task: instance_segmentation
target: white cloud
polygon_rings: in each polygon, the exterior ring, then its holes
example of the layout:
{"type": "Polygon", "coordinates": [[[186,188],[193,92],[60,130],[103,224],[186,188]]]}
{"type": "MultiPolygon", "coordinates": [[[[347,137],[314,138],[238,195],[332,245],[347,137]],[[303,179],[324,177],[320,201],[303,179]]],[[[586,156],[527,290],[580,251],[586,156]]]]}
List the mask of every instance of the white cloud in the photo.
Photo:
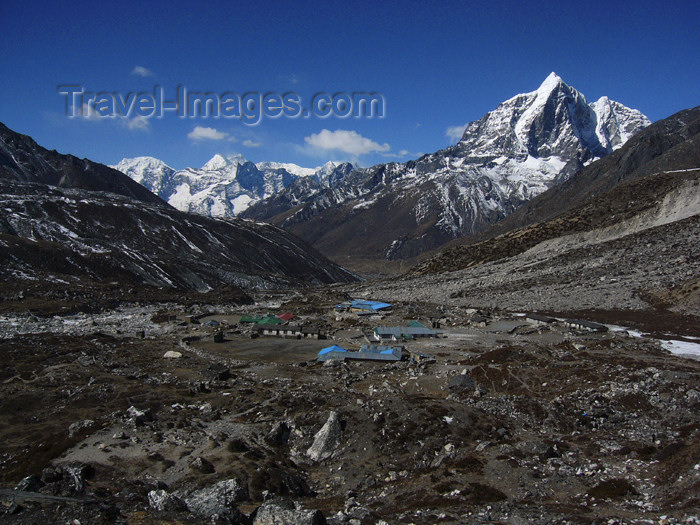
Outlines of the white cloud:
{"type": "Polygon", "coordinates": [[[207,140],[216,140],[214,141],[225,140],[234,141],[229,135],[228,133],[219,131],[217,129],[210,127],[195,126],[195,128],[187,135],[189,139],[194,141],[207,140]]]}
{"type": "Polygon", "coordinates": [[[445,134],[450,140],[454,142],[458,142],[461,138],[466,128],[467,124],[462,125],[452,126],[447,128],[445,134]]]}
{"type": "Polygon", "coordinates": [[[362,136],[355,131],[343,130],[330,131],[324,128],[321,132],[305,137],[304,140],[308,146],[322,150],[329,150],[340,151],[352,155],[357,156],[375,152],[386,152],[390,150],[390,146],[386,143],[382,145],[362,136]]]}
{"type": "Polygon", "coordinates": [[[255,142],[249,139],[248,139],[244,141],[243,141],[242,145],[248,147],[253,147],[253,148],[262,146],[262,143],[260,142],[255,142]]]}
{"type": "Polygon", "coordinates": [[[130,119],[126,117],[122,117],[122,121],[125,126],[130,130],[137,130],[146,131],[150,129],[150,122],[148,118],[144,116],[138,116],[130,119]]]}
{"type": "Polygon", "coordinates": [[[154,73],[148,69],[144,67],[140,66],[135,66],[131,73],[131,74],[143,77],[147,77],[154,76],[154,73]]]}
{"type": "Polygon", "coordinates": [[[85,103],[83,103],[80,110],[79,115],[82,119],[88,120],[97,121],[108,118],[112,118],[109,116],[105,116],[101,115],[96,111],[92,105],[85,103]]]}
{"type": "Polygon", "coordinates": [[[84,103],[76,116],[84,120],[97,122],[100,121],[118,121],[125,127],[130,130],[146,131],[150,131],[150,120],[144,116],[139,116],[132,118],[112,114],[106,115],[102,115],[96,110],[92,104],[84,103]]]}

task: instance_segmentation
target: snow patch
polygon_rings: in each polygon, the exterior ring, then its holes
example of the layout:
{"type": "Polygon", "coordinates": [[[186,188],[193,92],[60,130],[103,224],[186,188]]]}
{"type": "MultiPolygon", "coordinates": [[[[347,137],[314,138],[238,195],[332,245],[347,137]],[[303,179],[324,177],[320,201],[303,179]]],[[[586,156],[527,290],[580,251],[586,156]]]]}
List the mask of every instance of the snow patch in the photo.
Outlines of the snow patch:
{"type": "Polygon", "coordinates": [[[185,183],[178,185],[174,193],[168,198],[168,203],[177,209],[181,211],[189,211],[189,202],[191,198],[190,187],[188,184],[185,183]]]}
{"type": "Polygon", "coordinates": [[[687,355],[700,357],[700,344],[685,341],[671,340],[660,340],[662,347],[674,354],[679,355],[687,355]]]}
{"type": "Polygon", "coordinates": [[[233,214],[237,215],[241,213],[247,209],[255,200],[248,195],[243,194],[235,198],[230,201],[233,209],[233,214]]]}
{"type": "Polygon", "coordinates": [[[293,175],[300,177],[304,177],[313,176],[321,167],[313,168],[305,168],[292,163],[282,163],[269,161],[267,162],[262,162],[256,163],[256,167],[262,171],[282,169],[293,175]]]}

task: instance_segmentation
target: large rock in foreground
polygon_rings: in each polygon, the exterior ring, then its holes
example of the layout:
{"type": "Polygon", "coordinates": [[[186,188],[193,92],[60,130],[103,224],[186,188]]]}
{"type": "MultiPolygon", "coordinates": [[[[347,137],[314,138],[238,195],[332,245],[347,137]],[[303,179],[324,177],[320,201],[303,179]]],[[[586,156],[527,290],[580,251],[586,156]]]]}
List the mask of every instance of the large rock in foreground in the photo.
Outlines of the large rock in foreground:
{"type": "Polygon", "coordinates": [[[326,422],[319,432],[315,436],[313,444],[307,451],[307,455],[314,461],[321,461],[331,456],[340,442],[341,432],[341,426],[336,412],[331,412],[326,422]]]}
{"type": "Polygon", "coordinates": [[[287,500],[278,500],[264,503],[257,511],[252,525],[325,525],[327,522],[323,513],[318,510],[306,510],[300,505],[287,500]]]}
{"type": "Polygon", "coordinates": [[[235,504],[245,500],[247,496],[247,489],[236,479],[229,479],[217,483],[211,486],[196,491],[192,493],[186,498],[185,502],[188,508],[192,513],[205,518],[223,518],[233,523],[245,522],[244,515],[237,510],[235,504]]]}

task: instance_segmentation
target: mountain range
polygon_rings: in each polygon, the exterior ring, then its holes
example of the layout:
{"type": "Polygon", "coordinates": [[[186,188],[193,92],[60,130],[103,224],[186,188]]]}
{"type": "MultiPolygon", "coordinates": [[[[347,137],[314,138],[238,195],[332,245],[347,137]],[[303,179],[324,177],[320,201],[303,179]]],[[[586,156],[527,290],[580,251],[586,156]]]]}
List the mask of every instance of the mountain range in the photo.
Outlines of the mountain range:
{"type": "Polygon", "coordinates": [[[18,134],[0,123],[0,280],[53,283],[118,282],[204,291],[223,286],[254,288],[307,285],[355,281],[356,276],[334,264],[300,239],[280,228],[250,220],[219,218],[190,214],[179,211],[119,171],[90,161],[44,149],[27,136],[18,134]]]}
{"type": "MultiPolygon", "coordinates": [[[[352,281],[358,278],[323,256],[345,261],[405,259],[451,244],[460,244],[415,269],[413,275],[449,271],[517,254],[548,238],[577,231],[593,220],[580,218],[576,208],[591,201],[612,209],[608,215],[601,207],[593,215],[611,220],[633,213],[607,194],[623,182],[667,171],[698,167],[695,110],[688,110],[651,126],[645,115],[604,97],[593,103],[552,73],[536,91],[514,96],[477,121],[468,124],[458,144],[406,163],[387,163],[364,169],[349,163],[328,163],[315,169],[271,162],[252,163],[240,156],[215,156],[200,169],[175,170],[152,156],[121,160],[116,169],[42,148],[29,137],[0,126],[0,243],[4,246],[2,275],[7,279],[71,280],[86,277],[96,281],[108,279],[200,290],[226,285],[261,288],[352,281]],[[508,236],[509,232],[550,220],[564,213],[575,213],[565,228],[547,227],[508,236]]],[[[679,179],[671,177],[655,189],[671,188],[679,179]]],[[[644,193],[662,199],[648,184],[644,193]]]]}
{"type": "Polygon", "coordinates": [[[200,168],[173,169],[162,161],[152,157],[138,157],[124,160],[112,167],[122,172],[181,211],[216,217],[236,217],[258,201],[271,198],[297,181],[312,191],[319,191],[334,184],[345,174],[353,169],[352,164],[329,162],[315,169],[305,168],[289,163],[263,162],[255,164],[238,155],[228,157],[217,154],[200,168]]]}
{"type": "Polygon", "coordinates": [[[436,248],[455,238],[480,232],[503,219],[524,203],[565,180],[581,168],[621,147],[632,136],[651,123],[642,113],[604,97],[590,104],[584,96],[552,72],[536,91],[514,96],[480,119],[469,124],[456,145],[405,163],[389,163],[362,169],[349,164],[327,165],[320,169],[308,170],[292,165],[265,163],[254,164],[239,157],[227,158],[216,156],[200,170],[188,169],[177,172],[150,158],[124,159],[116,167],[179,209],[214,215],[233,215],[267,221],[291,231],[330,257],[364,259],[407,259],[436,248]]]}

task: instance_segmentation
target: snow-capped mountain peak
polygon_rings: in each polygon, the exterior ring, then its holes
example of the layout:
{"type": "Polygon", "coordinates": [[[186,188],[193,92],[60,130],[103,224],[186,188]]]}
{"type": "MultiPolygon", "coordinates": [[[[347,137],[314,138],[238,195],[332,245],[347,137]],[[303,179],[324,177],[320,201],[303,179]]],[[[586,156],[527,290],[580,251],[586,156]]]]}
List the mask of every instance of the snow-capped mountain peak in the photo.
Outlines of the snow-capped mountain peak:
{"type": "Polygon", "coordinates": [[[548,94],[561,84],[566,85],[560,76],[555,73],[556,72],[551,72],[546,78],[537,90],[538,95],[543,94],[548,94]]]}
{"type": "Polygon", "coordinates": [[[651,123],[647,117],[637,110],[629,108],[618,102],[611,100],[605,95],[590,105],[596,116],[596,133],[601,143],[607,145],[609,149],[615,150],[622,146],[630,137],[640,129],[647,126],[651,123]]]}
{"type": "Polygon", "coordinates": [[[229,156],[224,156],[220,154],[215,154],[208,162],[203,165],[201,169],[205,171],[217,171],[232,165],[237,165],[242,164],[249,161],[240,154],[229,156]]]}
{"type": "Polygon", "coordinates": [[[333,256],[383,257],[390,258],[412,257],[456,237],[481,231],[508,215],[520,205],[570,176],[588,163],[610,153],[636,132],[648,125],[649,121],[639,112],[607,99],[589,105],[584,95],[564,82],[556,73],[551,73],[536,90],[511,97],[478,120],[467,125],[461,140],[454,146],[405,163],[389,163],[352,171],[341,178],[324,184],[312,195],[305,194],[297,188],[290,188],[275,198],[261,202],[245,212],[244,216],[274,222],[299,235],[333,256]],[[378,218],[382,216],[380,228],[369,228],[378,218]]]}
{"type": "Polygon", "coordinates": [[[333,161],[329,161],[316,169],[315,175],[318,181],[322,183],[327,180],[331,173],[336,169],[339,164],[333,161]]]}
{"type": "Polygon", "coordinates": [[[118,164],[111,167],[120,171],[128,176],[132,179],[148,189],[153,193],[163,198],[163,191],[170,181],[172,176],[176,171],[161,160],[153,157],[145,156],[122,159],[118,164]]]}
{"type": "Polygon", "coordinates": [[[118,164],[112,167],[128,175],[137,182],[142,182],[136,179],[143,176],[144,172],[149,172],[153,173],[158,172],[162,173],[169,172],[174,172],[175,170],[159,159],[148,156],[141,156],[139,157],[122,159],[118,164]],[[135,176],[130,176],[132,172],[135,176]]]}
{"type": "Polygon", "coordinates": [[[299,172],[307,176],[315,174],[317,169],[302,168],[293,164],[285,165],[277,163],[261,163],[257,166],[239,154],[228,156],[216,154],[200,168],[187,168],[178,171],[171,168],[161,161],[151,157],[141,157],[130,159],[124,159],[114,167],[141,184],[179,210],[218,217],[234,217],[253,204],[282,190],[301,176],[299,172]]]}
{"type": "Polygon", "coordinates": [[[469,157],[486,159],[504,156],[524,160],[529,156],[536,158],[558,157],[571,158],[579,153],[581,161],[586,162],[610,153],[625,142],[633,133],[650,124],[649,120],[637,110],[630,109],[605,97],[592,104],[588,103],[584,95],[568,85],[555,73],[551,73],[535,91],[514,96],[501,104],[482,118],[468,125],[458,146],[463,153],[469,157]]]}
{"type": "Polygon", "coordinates": [[[229,163],[225,157],[220,154],[216,154],[207,162],[202,166],[202,170],[209,171],[214,171],[222,168],[228,165],[229,163]]]}

